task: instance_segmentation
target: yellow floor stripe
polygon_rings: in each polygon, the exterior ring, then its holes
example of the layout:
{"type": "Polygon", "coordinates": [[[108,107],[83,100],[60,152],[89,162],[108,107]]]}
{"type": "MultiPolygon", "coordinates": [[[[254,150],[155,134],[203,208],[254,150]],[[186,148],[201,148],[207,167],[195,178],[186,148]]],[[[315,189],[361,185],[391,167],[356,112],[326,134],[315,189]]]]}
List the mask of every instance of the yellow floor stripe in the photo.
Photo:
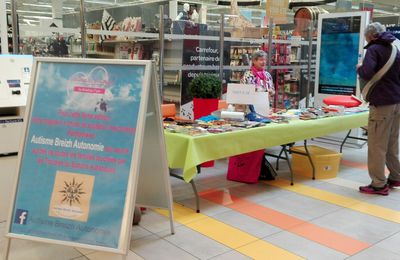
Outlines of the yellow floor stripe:
{"type": "Polygon", "coordinates": [[[363,213],[397,223],[400,223],[400,211],[398,211],[358,200],[326,191],[318,189],[297,183],[292,187],[289,182],[281,179],[270,182],[264,182],[267,184],[288,190],[306,196],[316,199],[328,202],[329,203],[334,204],[363,213]]]}
{"type": "MultiPolygon", "coordinates": [[[[175,203],[174,206],[174,220],[179,223],[184,225],[226,246],[236,250],[253,259],[304,259],[285,250],[260,239],[249,234],[217,220],[200,213],[195,213],[195,211],[191,209],[175,203]]],[[[165,210],[156,209],[155,211],[167,217],[169,213],[165,210]]]]}
{"type": "Polygon", "coordinates": [[[278,253],[273,255],[269,252],[271,252],[271,245],[267,246],[266,246],[264,241],[263,240],[259,240],[257,241],[252,243],[244,246],[237,249],[235,250],[245,255],[250,256],[254,259],[266,260],[285,259],[293,259],[284,254],[280,254],[278,253]]]}
{"type": "Polygon", "coordinates": [[[217,241],[222,243],[227,246],[234,249],[242,246],[246,244],[254,242],[259,239],[239,230],[232,227],[224,223],[214,219],[210,218],[206,218],[199,221],[190,223],[186,226],[192,229],[217,241]]]}

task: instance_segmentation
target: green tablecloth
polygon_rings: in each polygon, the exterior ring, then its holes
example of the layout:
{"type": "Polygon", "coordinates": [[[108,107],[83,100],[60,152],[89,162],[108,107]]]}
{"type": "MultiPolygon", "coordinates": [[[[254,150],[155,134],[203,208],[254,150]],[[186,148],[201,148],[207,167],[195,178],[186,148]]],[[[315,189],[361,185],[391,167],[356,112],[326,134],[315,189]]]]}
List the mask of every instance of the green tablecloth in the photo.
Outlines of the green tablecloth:
{"type": "Polygon", "coordinates": [[[287,124],[269,124],[264,127],[243,130],[218,134],[211,134],[194,137],[186,135],[166,132],[165,135],[167,150],[167,155],[170,168],[182,168],[184,180],[188,182],[196,176],[196,166],[208,161],[220,159],[266,148],[327,135],[359,127],[366,126],[368,121],[368,112],[356,114],[305,121],[301,120],[294,120],[287,124]]]}

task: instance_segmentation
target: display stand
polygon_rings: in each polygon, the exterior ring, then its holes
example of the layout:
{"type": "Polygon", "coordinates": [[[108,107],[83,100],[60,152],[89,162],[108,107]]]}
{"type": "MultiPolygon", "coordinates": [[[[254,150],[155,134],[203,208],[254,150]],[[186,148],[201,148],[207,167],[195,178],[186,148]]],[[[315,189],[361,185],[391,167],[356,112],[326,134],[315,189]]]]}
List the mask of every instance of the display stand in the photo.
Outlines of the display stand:
{"type": "Polygon", "coordinates": [[[40,58],[35,59],[27,108],[23,139],[20,147],[18,165],[18,173],[8,220],[6,245],[4,259],[9,259],[10,243],[12,238],[69,246],[126,255],[129,251],[133,214],[135,205],[168,209],[170,214],[171,233],[174,234],[172,210],[172,199],[160,111],[160,98],[156,83],[154,67],[150,61],[40,58]]]}
{"type": "Polygon", "coordinates": [[[323,14],[319,15],[318,24],[317,51],[315,92],[315,106],[321,106],[323,103],[323,99],[332,95],[351,95],[360,96],[360,88],[355,67],[357,63],[361,63],[364,53],[365,40],[363,36],[364,30],[369,22],[369,12],[363,12],[341,13],[323,14]]]}

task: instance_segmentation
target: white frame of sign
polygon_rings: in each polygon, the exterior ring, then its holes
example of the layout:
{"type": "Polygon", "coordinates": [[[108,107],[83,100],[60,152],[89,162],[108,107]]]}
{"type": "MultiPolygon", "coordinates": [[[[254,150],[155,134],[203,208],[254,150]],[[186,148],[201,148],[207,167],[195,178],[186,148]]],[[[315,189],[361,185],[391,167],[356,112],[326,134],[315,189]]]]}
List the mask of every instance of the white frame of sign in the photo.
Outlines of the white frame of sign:
{"type": "MultiPolygon", "coordinates": [[[[314,106],[321,106],[324,98],[331,96],[330,94],[325,94],[319,93],[319,81],[320,65],[321,45],[322,23],[323,19],[335,18],[356,17],[361,17],[360,26],[360,35],[358,57],[358,62],[361,62],[365,52],[364,48],[365,44],[365,38],[363,34],[365,29],[369,22],[370,12],[368,11],[360,11],[358,12],[352,12],[321,14],[319,15],[318,20],[318,29],[317,46],[316,71],[315,75],[314,98],[314,106]]],[[[356,88],[356,96],[360,98],[360,85],[357,79],[356,88]]],[[[357,74],[355,66],[354,68],[354,72],[357,74]]]]}
{"type": "MultiPolygon", "coordinates": [[[[17,168],[17,174],[13,189],[13,194],[8,216],[8,222],[6,227],[7,237],[5,248],[5,259],[9,259],[10,239],[22,239],[40,242],[88,249],[126,255],[129,251],[132,222],[136,203],[152,207],[162,207],[168,209],[170,215],[171,233],[174,234],[171,187],[169,181],[169,175],[165,149],[164,136],[160,135],[154,138],[160,138],[160,158],[163,169],[161,179],[163,188],[166,194],[163,194],[164,198],[159,198],[161,203],[153,198],[142,198],[142,201],[136,201],[137,185],[140,182],[141,158],[143,146],[146,142],[143,138],[145,134],[145,126],[146,122],[150,117],[160,127],[162,127],[159,93],[154,77],[154,66],[151,61],[111,60],[103,59],[49,58],[35,58],[32,71],[32,76],[24,123],[23,138],[20,144],[17,168]],[[130,167],[130,174],[125,198],[125,202],[119,240],[117,248],[106,247],[60,240],[10,233],[12,219],[16,198],[20,172],[23,159],[22,157],[32,114],[32,108],[34,104],[38,80],[37,77],[40,70],[40,64],[45,62],[66,63],[77,63],[107,65],[124,65],[145,66],[140,105],[135,136],[134,145],[135,151],[133,149],[130,167]],[[152,112],[148,113],[148,105],[150,98],[155,105],[152,112]]],[[[162,129],[158,130],[162,133],[162,129]]]]}

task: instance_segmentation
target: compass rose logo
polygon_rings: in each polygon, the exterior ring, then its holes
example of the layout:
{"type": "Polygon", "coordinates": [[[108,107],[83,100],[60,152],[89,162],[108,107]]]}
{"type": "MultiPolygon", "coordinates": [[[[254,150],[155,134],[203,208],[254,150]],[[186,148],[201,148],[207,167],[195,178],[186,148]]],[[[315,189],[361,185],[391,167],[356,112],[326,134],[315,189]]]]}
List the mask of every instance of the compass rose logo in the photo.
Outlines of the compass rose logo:
{"type": "Polygon", "coordinates": [[[83,190],[83,182],[77,183],[74,177],[73,180],[69,182],[65,181],[64,182],[63,190],[59,191],[62,195],[62,199],[61,203],[66,202],[71,206],[76,203],[80,204],[81,195],[86,193],[83,190]]]}

